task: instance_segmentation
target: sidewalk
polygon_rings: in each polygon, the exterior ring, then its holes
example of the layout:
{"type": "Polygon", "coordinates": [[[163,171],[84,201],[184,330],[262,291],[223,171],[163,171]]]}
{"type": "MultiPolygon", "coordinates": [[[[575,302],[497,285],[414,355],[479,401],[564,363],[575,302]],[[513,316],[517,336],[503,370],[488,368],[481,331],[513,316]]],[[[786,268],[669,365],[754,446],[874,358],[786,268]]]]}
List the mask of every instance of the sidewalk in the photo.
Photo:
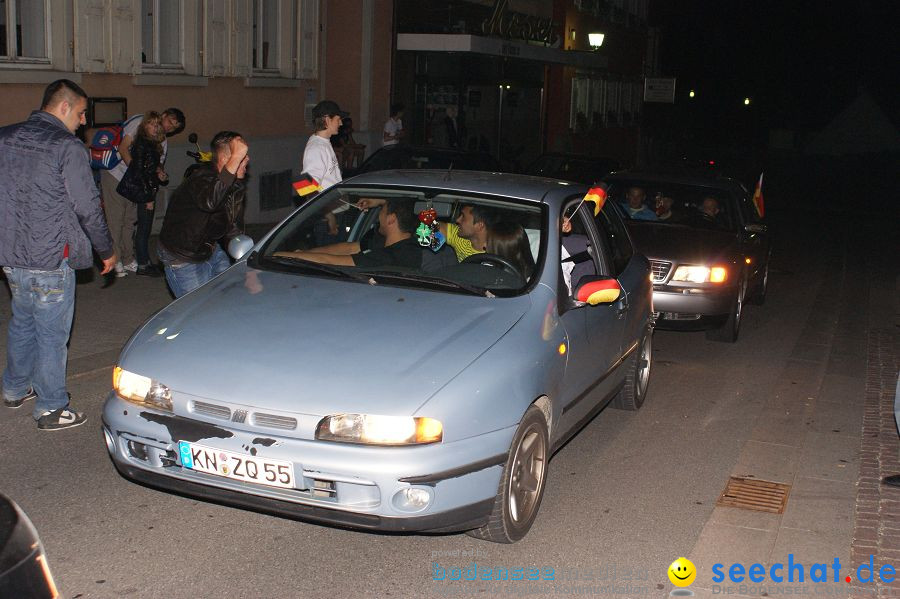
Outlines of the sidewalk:
{"type": "Polygon", "coordinates": [[[897,341],[898,288],[896,270],[877,248],[871,248],[857,231],[858,238],[828,245],[829,251],[820,257],[825,263],[825,271],[834,275],[821,280],[810,315],[774,387],[775,391],[759,414],[750,438],[743,448],[731,476],[765,480],[790,485],[783,514],[716,506],[689,557],[699,572],[691,589],[699,598],[718,595],[761,596],[792,594],[863,598],[900,596],[900,582],[882,583],[876,574],[884,563],[900,568],[900,489],[882,487],[880,480],[883,475],[900,473],[898,437],[893,415],[894,388],[897,382],[897,341]],[[857,567],[868,562],[873,555],[875,582],[858,582],[857,567]],[[788,582],[788,563],[803,564],[805,579],[788,582]],[[824,563],[827,582],[813,582],[811,568],[824,563]],[[764,567],[762,582],[753,582],[747,574],[754,563],[764,567]],[[784,583],[772,582],[771,565],[783,564],[784,583]],[[865,277],[848,277],[848,262],[858,271],[863,263],[865,277]],[[744,572],[733,579],[728,571],[732,564],[742,564],[744,572]],[[714,581],[713,564],[722,564],[721,573],[714,581]],[[833,572],[835,557],[841,562],[840,574],[833,572]]]}

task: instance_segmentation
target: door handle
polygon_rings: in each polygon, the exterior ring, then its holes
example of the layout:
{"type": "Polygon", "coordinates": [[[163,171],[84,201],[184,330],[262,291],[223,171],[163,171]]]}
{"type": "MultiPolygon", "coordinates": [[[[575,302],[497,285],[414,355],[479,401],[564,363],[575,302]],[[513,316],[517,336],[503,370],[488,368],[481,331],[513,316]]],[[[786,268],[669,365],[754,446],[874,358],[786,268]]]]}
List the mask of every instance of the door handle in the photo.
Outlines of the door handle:
{"type": "Polygon", "coordinates": [[[623,292],[622,296],[620,299],[618,304],[617,315],[620,319],[624,317],[630,306],[628,302],[627,295],[623,292]]]}

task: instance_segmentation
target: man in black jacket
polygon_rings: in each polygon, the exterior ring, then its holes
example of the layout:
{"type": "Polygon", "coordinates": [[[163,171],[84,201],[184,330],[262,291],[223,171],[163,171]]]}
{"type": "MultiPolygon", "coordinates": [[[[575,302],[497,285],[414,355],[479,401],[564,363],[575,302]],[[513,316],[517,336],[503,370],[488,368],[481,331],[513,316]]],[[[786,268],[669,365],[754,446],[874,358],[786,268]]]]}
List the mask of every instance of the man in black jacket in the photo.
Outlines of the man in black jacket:
{"type": "Polygon", "coordinates": [[[237,132],[224,131],[216,134],[211,143],[213,157],[210,165],[197,169],[176,190],[168,207],[160,234],[158,251],[169,286],[176,299],[201,286],[228,268],[231,263],[220,244],[242,233],[246,191],[245,178],[249,157],[247,144],[237,132]]]}
{"type": "Polygon", "coordinates": [[[35,399],[33,416],[41,430],[55,430],[81,425],[86,419],[85,415],[70,409],[66,383],[67,345],[74,313],[75,269],[91,268],[93,261],[91,246],[95,248],[103,263],[102,275],[110,272],[117,260],[90,169],[88,151],[73,133],[84,123],[88,96],[71,80],[57,80],[46,88],[40,110],[34,111],[25,122],[0,128],[0,230],[0,259],[12,296],[12,315],[8,331],[7,363],[2,380],[4,405],[16,409],[28,400],[35,399]]]}

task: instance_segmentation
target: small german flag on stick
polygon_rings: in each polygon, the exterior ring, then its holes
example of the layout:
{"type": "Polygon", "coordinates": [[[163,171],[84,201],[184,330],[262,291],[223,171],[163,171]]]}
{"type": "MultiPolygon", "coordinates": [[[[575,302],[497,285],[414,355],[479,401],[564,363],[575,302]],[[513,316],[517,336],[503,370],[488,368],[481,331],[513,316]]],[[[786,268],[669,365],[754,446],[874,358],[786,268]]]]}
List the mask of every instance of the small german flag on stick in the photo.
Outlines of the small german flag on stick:
{"type": "Polygon", "coordinates": [[[305,197],[311,194],[317,193],[321,189],[317,181],[307,173],[302,173],[299,180],[292,184],[295,191],[300,197],[305,197]]]}
{"type": "Polygon", "coordinates": [[[606,185],[600,182],[597,186],[590,188],[586,194],[571,213],[573,216],[582,205],[585,201],[594,203],[594,208],[593,213],[595,217],[599,214],[606,201],[607,197],[606,185]]]}

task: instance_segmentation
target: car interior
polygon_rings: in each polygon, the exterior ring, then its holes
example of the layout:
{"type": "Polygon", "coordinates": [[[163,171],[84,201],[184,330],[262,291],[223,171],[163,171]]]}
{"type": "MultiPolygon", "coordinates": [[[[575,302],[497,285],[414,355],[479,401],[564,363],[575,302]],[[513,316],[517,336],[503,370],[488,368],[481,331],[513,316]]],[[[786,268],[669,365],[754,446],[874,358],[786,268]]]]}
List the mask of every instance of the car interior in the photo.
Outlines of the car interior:
{"type": "MultiPolygon", "coordinates": [[[[413,213],[418,216],[427,210],[433,210],[436,217],[434,230],[438,231],[441,224],[453,227],[465,206],[478,206],[490,215],[492,221],[518,239],[519,251],[513,255],[479,253],[460,261],[449,243],[427,245],[427,238],[418,239],[422,250],[422,265],[417,269],[393,265],[380,266],[378,272],[394,272],[443,279],[502,293],[523,291],[533,278],[542,249],[541,227],[544,219],[541,207],[522,203],[461,195],[404,191],[399,192],[380,189],[354,190],[342,189],[310,202],[309,210],[301,210],[275,233],[263,250],[264,255],[270,256],[276,252],[321,250],[324,246],[349,242],[359,242],[364,251],[384,247],[384,239],[379,232],[379,212],[385,208],[379,205],[362,211],[356,206],[361,199],[375,200],[400,199],[411,201],[413,213]],[[337,233],[330,225],[326,216],[329,211],[336,217],[337,233]]],[[[370,271],[362,267],[346,267],[352,269],[370,271]]]]}

